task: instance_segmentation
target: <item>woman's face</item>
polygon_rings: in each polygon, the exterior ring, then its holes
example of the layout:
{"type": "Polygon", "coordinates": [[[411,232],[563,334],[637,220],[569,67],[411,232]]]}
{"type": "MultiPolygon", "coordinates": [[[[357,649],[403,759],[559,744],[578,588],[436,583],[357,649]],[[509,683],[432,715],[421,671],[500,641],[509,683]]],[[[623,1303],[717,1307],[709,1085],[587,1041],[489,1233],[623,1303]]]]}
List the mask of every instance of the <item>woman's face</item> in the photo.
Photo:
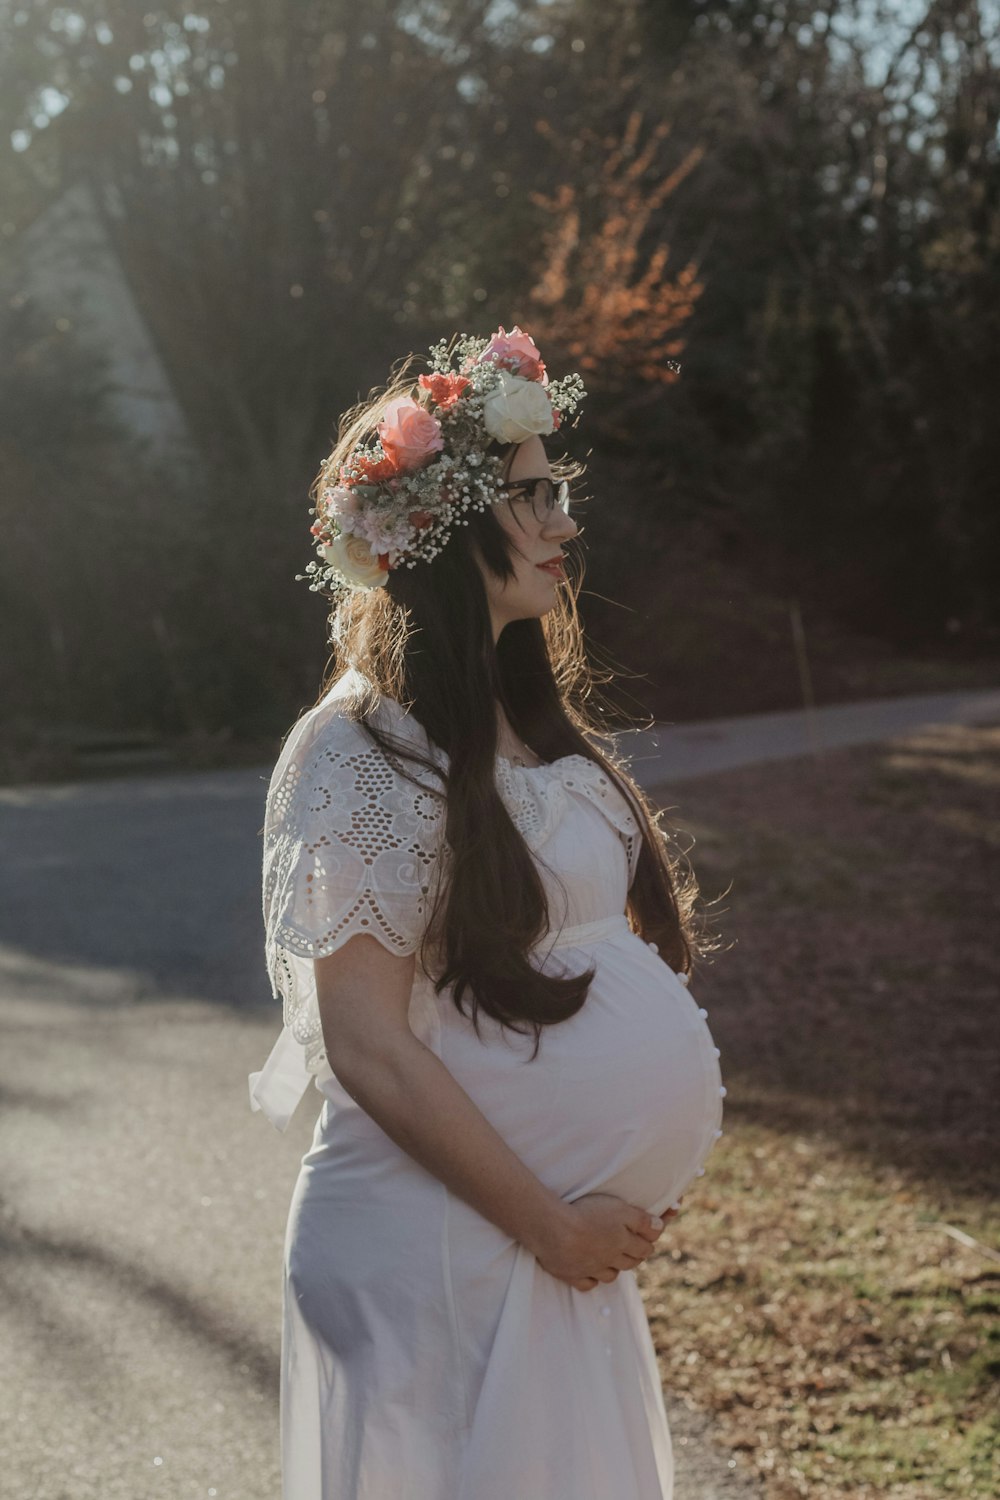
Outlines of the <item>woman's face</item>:
{"type": "MultiPolygon", "coordinates": [[[[506,580],[497,579],[477,554],[477,562],[483,575],[493,623],[494,641],[511,620],[543,616],[554,607],[560,582],[566,576],[558,563],[565,542],[576,536],[578,529],[575,521],[556,504],[547,514],[544,505],[544,486],[538,486],[537,504],[531,502],[536,487],[528,483],[523,490],[512,488],[504,499],[493,506],[494,515],[515,544],[510,558],[516,572],[506,580]],[[550,569],[539,565],[555,563],[550,569]]],[[[519,482],[553,477],[541,437],[532,436],[517,446],[507,473],[507,484],[514,486],[519,482]]]]}

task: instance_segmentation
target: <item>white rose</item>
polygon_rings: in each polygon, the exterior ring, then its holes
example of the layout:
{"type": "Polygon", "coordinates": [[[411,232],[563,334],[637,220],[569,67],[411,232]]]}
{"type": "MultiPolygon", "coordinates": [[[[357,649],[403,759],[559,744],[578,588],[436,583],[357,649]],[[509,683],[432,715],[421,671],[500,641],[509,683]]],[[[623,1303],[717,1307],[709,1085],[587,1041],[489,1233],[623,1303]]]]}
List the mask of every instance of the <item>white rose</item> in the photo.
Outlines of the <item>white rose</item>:
{"type": "Polygon", "coordinates": [[[344,574],[351,584],[358,587],[384,586],[388,574],[381,568],[366,539],[360,536],[344,533],[322,547],[323,555],[330,566],[344,574]]]}
{"type": "Polygon", "coordinates": [[[551,434],[555,429],[551,402],[545,390],[538,382],[500,370],[500,383],[486,399],[483,410],[484,425],[491,436],[502,443],[519,443],[534,435],[551,434]]]}

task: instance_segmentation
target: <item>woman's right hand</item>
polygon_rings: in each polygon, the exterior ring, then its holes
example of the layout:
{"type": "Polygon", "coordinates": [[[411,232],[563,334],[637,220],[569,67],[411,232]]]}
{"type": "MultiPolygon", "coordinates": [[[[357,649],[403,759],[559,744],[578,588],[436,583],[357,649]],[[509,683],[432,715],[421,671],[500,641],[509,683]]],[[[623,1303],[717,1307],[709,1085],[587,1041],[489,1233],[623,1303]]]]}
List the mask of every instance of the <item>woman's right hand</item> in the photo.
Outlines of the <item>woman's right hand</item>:
{"type": "Polygon", "coordinates": [[[597,1284],[614,1282],[621,1270],[633,1268],[649,1256],[665,1225],[665,1219],[676,1215],[676,1210],[667,1210],[663,1217],[655,1218],[645,1210],[611,1194],[598,1192],[585,1195],[565,1205],[571,1212],[564,1217],[552,1244],[536,1257],[546,1271],[582,1291],[592,1290],[597,1284]]]}

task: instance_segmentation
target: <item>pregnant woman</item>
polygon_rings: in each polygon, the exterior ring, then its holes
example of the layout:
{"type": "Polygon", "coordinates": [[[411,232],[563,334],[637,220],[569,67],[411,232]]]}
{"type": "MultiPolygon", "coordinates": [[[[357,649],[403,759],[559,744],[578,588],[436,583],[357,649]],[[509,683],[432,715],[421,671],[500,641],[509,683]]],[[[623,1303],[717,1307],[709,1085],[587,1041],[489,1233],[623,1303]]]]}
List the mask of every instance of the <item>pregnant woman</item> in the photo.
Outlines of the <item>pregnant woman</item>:
{"type": "Polygon", "coordinates": [[[264,909],[269,975],[286,1024],[265,1066],[251,1077],[251,1101],[282,1131],[311,1080],[324,1101],[293,1192],[285,1245],[280,1422],[283,1500],[669,1500],[674,1483],[671,1444],[651,1335],[634,1275],[722,1130],[718,1051],[686,979],[696,951],[694,879],[680,871],[652,808],[586,712],[587,671],[573,589],[565,571],[578,530],[569,506],[566,460],[550,461],[544,443],[585,394],[578,375],[551,381],[533,339],[519,329],[439,343],[416,381],[407,361],[388,386],[348,413],[313,488],[317,558],[302,576],[332,597],[333,683],[287,735],[269,786],[264,832],[264,909]]]}

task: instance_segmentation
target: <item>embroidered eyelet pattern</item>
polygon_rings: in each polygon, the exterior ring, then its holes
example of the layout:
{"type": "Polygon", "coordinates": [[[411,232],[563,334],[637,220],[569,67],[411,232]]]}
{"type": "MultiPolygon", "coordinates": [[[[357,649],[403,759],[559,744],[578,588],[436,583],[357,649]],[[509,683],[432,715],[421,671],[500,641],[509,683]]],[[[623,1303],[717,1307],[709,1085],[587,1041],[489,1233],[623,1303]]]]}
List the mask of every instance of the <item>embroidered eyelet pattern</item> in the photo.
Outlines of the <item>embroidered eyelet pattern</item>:
{"type": "Polygon", "coordinates": [[[542,767],[519,768],[504,760],[498,761],[497,774],[498,788],[512,819],[531,849],[539,851],[558,825],[567,805],[567,792],[577,792],[597,806],[622,837],[627,853],[630,887],[635,874],[642,838],[640,826],[624,795],[599,764],[580,754],[571,754],[542,767]]]}
{"type": "Polygon", "coordinates": [[[429,915],[444,824],[444,802],[428,788],[414,786],[391,767],[382,752],[363,739],[363,730],[343,716],[331,722],[305,757],[292,756],[269,793],[264,836],[263,899],[267,965],[274,998],[282,997],[284,1021],[306,1049],[312,1072],[320,1065],[323,1042],[311,968],[293,964],[290,955],[311,959],[330,955],[357,933],[371,933],[389,950],[403,956],[417,951],[429,915]]]}

